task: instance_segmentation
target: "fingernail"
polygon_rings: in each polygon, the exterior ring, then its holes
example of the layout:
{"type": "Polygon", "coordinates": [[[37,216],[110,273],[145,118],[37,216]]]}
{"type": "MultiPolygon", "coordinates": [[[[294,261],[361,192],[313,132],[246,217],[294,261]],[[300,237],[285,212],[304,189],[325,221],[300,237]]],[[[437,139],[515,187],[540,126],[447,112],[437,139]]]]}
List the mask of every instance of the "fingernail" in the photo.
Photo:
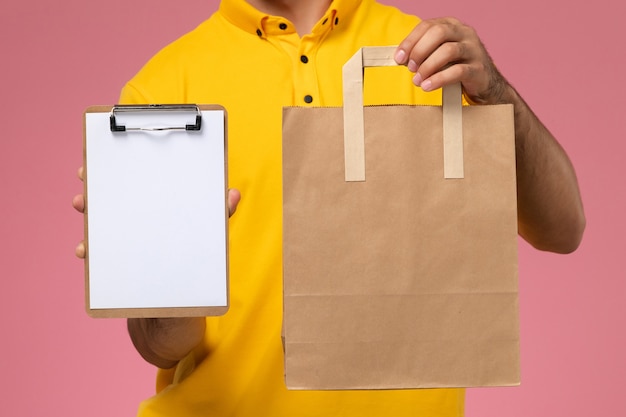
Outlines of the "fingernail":
{"type": "Polygon", "coordinates": [[[432,87],[432,84],[430,80],[426,80],[420,85],[423,90],[429,92],[427,91],[431,91],[432,87]]]}
{"type": "Polygon", "coordinates": [[[400,49],[396,52],[395,57],[395,59],[396,63],[401,64],[403,63],[406,56],[406,54],[404,50],[400,49]]]}
{"type": "Polygon", "coordinates": [[[407,65],[408,70],[411,72],[416,72],[417,70],[417,65],[415,61],[411,60],[410,60],[407,65]]]}
{"type": "Polygon", "coordinates": [[[420,74],[418,73],[417,72],[413,78],[413,83],[417,86],[421,86],[422,82],[422,78],[420,74]]]}

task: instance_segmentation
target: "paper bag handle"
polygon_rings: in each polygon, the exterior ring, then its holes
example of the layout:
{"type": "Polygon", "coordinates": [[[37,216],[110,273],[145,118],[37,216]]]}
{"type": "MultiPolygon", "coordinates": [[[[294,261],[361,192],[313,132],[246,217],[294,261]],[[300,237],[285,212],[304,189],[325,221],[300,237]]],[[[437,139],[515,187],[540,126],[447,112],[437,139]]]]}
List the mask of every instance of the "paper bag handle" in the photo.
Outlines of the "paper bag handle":
{"type": "MultiPolygon", "coordinates": [[[[365,47],[358,50],[343,67],[343,93],[345,176],[345,181],[365,181],[365,155],[363,105],[363,71],[364,67],[389,66],[397,66],[393,56],[397,48],[396,46],[384,46],[382,47],[365,47]]],[[[462,118],[462,90],[460,82],[443,87],[443,128],[444,178],[464,178],[463,155],[462,118]]]]}

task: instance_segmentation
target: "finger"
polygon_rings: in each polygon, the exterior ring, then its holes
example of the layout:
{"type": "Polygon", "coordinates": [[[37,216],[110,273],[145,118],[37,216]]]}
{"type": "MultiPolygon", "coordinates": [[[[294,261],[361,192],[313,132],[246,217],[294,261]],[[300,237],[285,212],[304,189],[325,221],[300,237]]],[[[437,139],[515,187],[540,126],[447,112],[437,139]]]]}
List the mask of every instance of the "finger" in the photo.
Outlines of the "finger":
{"type": "Polygon", "coordinates": [[[407,36],[399,45],[397,49],[394,57],[397,64],[402,65],[406,65],[408,64],[411,52],[415,46],[423,36],[432,24],[432,21],[426,20],[419,23],[407,36]]]}
{"type": "MultiPolygon", "coordinates": [[[[446,42],[437,48],[434,52],[430,54],[416,70],[416,74],[412,81],[420,87],[423,81],[431,77],[438,72],[444,70],[452,65],[464,62],[466,58],[465,45],[461,42],[446,42]]],[[[457,82],[461,80],[453,80],[457,82]]]]}
{"type": "Polygon", "coordinates": [[[462,40],[462,25],[456,19],[449,18],[424,21],[417,26],[401,44],[400,48],[408,54],[406,60],[409,70],[415,71],[427,58],[443,44],[447,42],[454,42],[462,40]]]}
{"type": "Polygon", "coordinates": [[[75,249],[75,254],[78,258],[83,259],[85,258],[86,254],[86,249],[83,241],[81,241],[77,246],[75,249]]]}
{"type": "Polygon", "coordinates": [[[463,64],[456,64],[436,73],[422,82],[420,86],[425,91],[432,91],[442,87],[459,81],[463,79],[466,72],[470,70],[469,65],[463,64]]]}
{"type": "Polygon", "coordinates": [[[82,181],[84,181],[84,168],[82,165],[78,170],[77,172],[78,178],[82,181]]]}
{"type": "Polygon", "coordinates": [[[431,27],[422,37],[419,42],[415,45],[411,51],[409,61],[409,66],[413,65],[418,72],[420,67],[435,54],[445,56],[451,53],[452,45],[458,42],[453,30],[450,30],[450,25],[443,25],[439,24],[431,27]]]}
{"type": "Polygon", "coordinates": [[[72,206],[78,211],[82,213],[84,213],[85,205],[84,195],[83,194],[79,194],[75,196],[74,195],[72,202],[72,206]]]}
{"type": "Polygon", "coordinates": [[[241,195],[239,191],[239,190],[233,188],[228,190],[228,199],[227,197],[228,202],[229,216],[232,216],[236,211],[238,205],[241,199],[241,195]]]}

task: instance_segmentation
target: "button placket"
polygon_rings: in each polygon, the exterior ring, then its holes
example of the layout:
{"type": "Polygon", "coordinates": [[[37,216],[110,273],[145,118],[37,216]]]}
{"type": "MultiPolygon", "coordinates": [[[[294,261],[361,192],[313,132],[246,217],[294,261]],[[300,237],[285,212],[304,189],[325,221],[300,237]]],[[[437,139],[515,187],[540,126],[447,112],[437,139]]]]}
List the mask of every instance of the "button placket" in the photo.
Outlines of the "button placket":
{"type": "Polygon", "coordinates": [[[308,39],[302,41],[298,52],[299,54],[299,62],[296,63],[298,77],[296,85],[300,87],[301,95],[301,103],[308,104],[319,104],[317,82],[315,72],[315,67],[312,62],[313,56],[313,51],[310,47],[314,47],[314,42],[308,39]]]}
{"type": "MultiPolygon", "coordinates": [[[[298,37],[298,42],[290,44],[296,48],[290,50],[289,54],[293,61],[293,80],[295,105],[310,105],[319,106],[323,105],[319,91],[315,59],[318,47],[320,43],[332,30],[336,13],[335,10],[329,12],[313,29],[313,32],[302,37],[298,37]]],[[[293,31],[293,28],[289,25],[288,31],[293,31]]],[[[279,27],[280,23],[275,23],[275,28],[279,27]]],[[[291,48],[285,48],[286,51],[291,48]]]]}

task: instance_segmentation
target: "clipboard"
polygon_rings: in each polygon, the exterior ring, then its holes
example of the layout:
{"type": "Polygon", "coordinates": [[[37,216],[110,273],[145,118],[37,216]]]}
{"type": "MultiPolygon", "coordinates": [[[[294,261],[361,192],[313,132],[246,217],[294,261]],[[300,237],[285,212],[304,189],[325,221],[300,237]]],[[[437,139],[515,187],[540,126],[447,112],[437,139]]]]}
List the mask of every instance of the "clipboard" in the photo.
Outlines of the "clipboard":
{"type": "Polygon", "coordinates": [[[85,300],[87,313],[92,317],[182,317],[223,315],[228,309],[229,291],[228,278],[227,135],[227,113],[223,107],[216,105],[151,105],[139,106],[91,106],[84,112],[84,143],[85,245],[87,250],[85,261],[85,300]]]}

